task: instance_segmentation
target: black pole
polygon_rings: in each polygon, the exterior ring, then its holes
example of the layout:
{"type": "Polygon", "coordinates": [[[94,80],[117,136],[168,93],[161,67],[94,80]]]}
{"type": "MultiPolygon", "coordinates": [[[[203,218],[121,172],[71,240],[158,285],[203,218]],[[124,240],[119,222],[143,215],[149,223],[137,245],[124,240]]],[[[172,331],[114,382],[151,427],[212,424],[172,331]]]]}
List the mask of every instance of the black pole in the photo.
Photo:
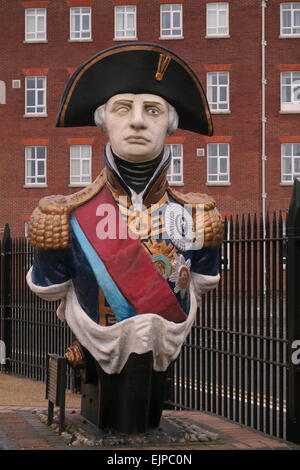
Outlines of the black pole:
{"type": "Polygon", "coordinates": [[[288,358],[288,380],[287,403],[287,440],[300,444],[300,366],[295,359],[295,354],[293,355],[296,340],[300,341],[300,179],[295,178],[292,196],[287,219],[287,236],[288,240],[287,247],[287,310],[288,358]]]}
{"type": "Polygon", "coordinates": [[[11,254],[12,242],[10,233],[10,229],[8,223],[5,226],[2,243],[1,262],[2,260],[2,285],[1,287],[3,303],[3,340],[5,344],[6,354],[6,362],[4,368],[6,372],[10,372],[10,362],[12,351],[12,330],[11,307],[11,254]]]}

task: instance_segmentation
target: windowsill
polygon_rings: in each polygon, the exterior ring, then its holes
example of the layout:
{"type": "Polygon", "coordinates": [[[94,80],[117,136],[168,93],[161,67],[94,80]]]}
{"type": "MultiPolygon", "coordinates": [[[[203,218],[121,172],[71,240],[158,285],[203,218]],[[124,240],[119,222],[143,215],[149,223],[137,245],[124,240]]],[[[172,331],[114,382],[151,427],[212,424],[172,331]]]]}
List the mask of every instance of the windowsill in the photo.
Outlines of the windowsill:
{"type": "Polygon", "coordinates": [[[24,183],[23,188],[27,189],[30,188],[30,189],[35,188],[47,188],[48,186],[48,184],[46,183],[40,183],[36,184],[25,184],[24,183]]]}
{"type": "Polygon", "coordinates": [[[24,113],[23,118],[40,118],[40,117],[44,118],[48,117],[48,114],[45,114],[42,113],[38,114],[25,114],[24,113]]]}
{"type": "Polygon", "coordinates": [[[207,35],[206,34],[205,39],[224,39],[229,38],[232,36],[228,35],[207,35]]]}
{"type": "Polygon", "coordinates": [[[170,182],[169,180],[169,186],[173,186],[182,187],[184,186],[184,183],[182,182],[170,182]]]}
{"type": "Polygon", "coordinates": [[[78,38],[80,39],[68,39],[68,42],[71,43],[76,42],[74,43],[81,42],[93,42],[93,39],[91,38],[86,38],[88,39],[82,38],[78,38]]]}
{"type": "Polygon", "coordinates": [[[68,187],[73,188],[82,187],[80,188],[88,186],[91,183],[71,183],[73,184],[68,184],[68,187]]]}
{"type": "Polygon", "coordinates": [[[229,182],[206,182],[206,184],[205,182],[206,186],[231,186],[231,183],[229,182]]]}
{"type": "Polygon", "coordinates": [[[298,110],[291,110],[279,111],[279,114],[300,114],[300,109],[298,110]]]}
{"type": "Polygon", "coordinates": [[[159,36],[158,39],[161,40],[173,40],[180,39],[178,40],[184,39],[184,36],[159,36]]]}
{"type": "Polygon", "coordinates": [[[48,43],[48,40],[24,40],[23,43],[26,44],[35,44],[48,43]]]}
{"type": "Polygon", "coordinates": [[[294,183],[294,181],[290,181],[292,182],[282,182],[281,181],[280,186],[292,186],[294,183]]]}
{"type": "Polygon", "coordinates": [[[231,111],[229,110],[210,110],[211,114],[231,114],[231,111]]]}
{"type": "Polygon", "coordinates": [[[117,38],[115,37],[114,36],[113,41],[135,41],[139,39],[136,37],[121,37],[117,38]]]}
{"type": "Polygon", "coordinates": [[[289,39],[300,38],[300,34],[296,34],[294,35],[279,35],[278,38],[283,39],[289,39]]]}

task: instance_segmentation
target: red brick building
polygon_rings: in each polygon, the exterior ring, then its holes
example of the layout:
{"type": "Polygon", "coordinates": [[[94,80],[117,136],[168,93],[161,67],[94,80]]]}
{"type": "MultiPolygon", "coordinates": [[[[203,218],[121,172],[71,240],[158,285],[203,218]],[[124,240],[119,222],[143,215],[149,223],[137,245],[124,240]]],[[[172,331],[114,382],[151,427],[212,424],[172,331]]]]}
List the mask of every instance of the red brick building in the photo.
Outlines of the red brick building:
{"type": "Polygon", "coordinates": [[[231,0],[223,1],[197,0],[46,0],[0,0],[0,128],[1,136],[0,159],[0,229],[9,221],[13,236],[23,235],[29,215],[41,197],[52,194],[66,194],[76,191],[94,179],[103,164],[102,150],[107,138],[96,127],[55,129],[56,114],[63,89],[70,75],[82,62],[103,49],[122,43],[136,41],[157,43],[173,50],[185,59],[197,73],[207,93],[214,120],[214,136],[210,138],[179,130],[168,140],[172,147],[174,163],[170,173],[170,181],[181,190],[210,193],[216,200],[222,214],[284,210],[288,207],[294,175],[300,175],[300,2],[283,2],[279,0],[231,0]]]}

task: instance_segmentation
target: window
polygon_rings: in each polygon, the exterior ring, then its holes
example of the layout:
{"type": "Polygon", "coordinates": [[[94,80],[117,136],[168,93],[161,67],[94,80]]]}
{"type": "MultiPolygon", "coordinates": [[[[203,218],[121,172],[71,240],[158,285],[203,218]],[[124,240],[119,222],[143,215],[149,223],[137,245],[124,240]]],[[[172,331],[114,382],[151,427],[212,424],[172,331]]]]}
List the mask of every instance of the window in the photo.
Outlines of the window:
{"type": "Polygon", "coordinates": [[[80,40],[78,41],[87,40],[91,39],[91,7],[75,7],[70,9],[70,40],[80,40]]]}
{"type": "Polygon", "coordinates": [[[161,20],[160,36],[162,39],[171,38],[182,38],[183,34],[182,23],[182,4],[165,4],[160,6],[160,12],[161,20]]]}
{"type": "Polygon", "coordinates": [[[285,143],[281,145],[281,151],[282,173],[282,179],[281,177],[283,183],[290,182],[292,183],[295,177],[300,177],[300,142],[298,143],[285,143]]]}
{"type": "Polygon", "coordinates": [[[70,148],[70,185],[79,186],[84,186],[91,182],[91,156],[92,150],[90,145],[72,145],[70,148]]]}
{"type": "Polygon", "coordinates": [[[291,71],[287,72],[281,72],[281,111],[294,112],[300,112],[300,71],[291,71]]]}
{"type": "Polygon", "coordinates": [[[115,39],[136,39],[136,6],[116,6],[115,9],[115,39]]]}
{"type": "Polygon", "coordinates": [[[280,16],[281,20],[281,28],[280,30],[281,36],[300,36],[300,2],[290,2],[288,3],[281,3],[281,14],[280,16]]]}
{"type": "Polygon", "coordinates": [[[25,42],[33,42],[46,41],[46,8],[31,8],[29,9],[25,9],[25,42]]]}
{"type": "Polygon", "coordinates": [[[6,85],[4,81],[0,80],[0,104],[6,104],[6,85]]]}
{"type": "Polygon", "coordinates": [[[229,183],[229,143],[212,143],[207,146],[207,182],[210,183],[229,183]]]}
{"type": "Polygon", "coordinates": [[[25,185],[46,185],[46,150],[47,150],[45,146],[29,146],[25,148],[25,185]]]}
{"type": "Polygon", "coordinates": [[[207,95],[210,108],[211,112],[216,112],[229,111],[229,72],[220,72],[207,72],[207,95]]]}
{"type": "Polygon", "coordinates": [[[25,115],[46,115],[46,77],[40,76],[28,76],[25,80],[25,115]]]}
{"type": "Polygon", "coordinates": [[[171,154],[171,163],[168,170],[167,177],[169,183],[174,184],[178,184],[183,183],[183,145],[181,144],[167,144],[167,146],[170,150],[171,154]]]}
{"type": "Polygon", "coordinates": [[[207,9],[206,14],[207,12],[207,28],[206,33],[207,37],[214,36],[214,37],[218,36],[220,37],[229,35],[229,8],[228,3],[220,2],[216,3],[208,3],[206,7],[207,9]]]}

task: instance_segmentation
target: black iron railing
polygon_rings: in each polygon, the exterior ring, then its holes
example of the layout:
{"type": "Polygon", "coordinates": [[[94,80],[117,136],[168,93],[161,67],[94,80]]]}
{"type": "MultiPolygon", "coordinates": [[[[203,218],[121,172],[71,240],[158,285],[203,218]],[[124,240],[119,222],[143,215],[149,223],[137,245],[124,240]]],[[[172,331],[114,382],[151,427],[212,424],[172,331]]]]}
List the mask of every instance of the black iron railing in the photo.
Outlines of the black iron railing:
{"type": "MultiPolygon", "coordinates": [[[[298,298],[300,294],[300,286],[297,268],[300,264],[300,231],[289,229],[290,237],[288,249],[284,217],[280,214],[274,214],[272,219],[253,216],[225,219],[225,239],[221,249],[220,283],[217,289],[204,295],[196,320],[179,357],[172,368],[169,394],[166,406],[181,409],[201,410],[214,413],[274,436],[299,442],[299,414],[300,392],[299,374],[290,359],[292,340],[300,339],[298,298]],[[287,284],[287,271],[289,275],[289,283],[287,284]],[[287,303],[287,294],[291,300],[287,303]]],[[[72,335],[67,325],[56,318],[57,303],[43,301],[33,294],[27,286],[25,276],[32,262],[33,251],[25,239],[11,239],[7,226],[1,245],[1,266],[0,339],[7,345],[7,360],[2,369],[8,372],[45,382],[47,353],[64,355],[65,349],[72,343],[72,335]]],[[[68,388],[72,387],[72,374],[68,371],[68,388]]],[[[297,215],[300,219],[300,210],[297,215]]]]}
{"type": "Polygon", "coordinates": [[[204,295],[196,323],[191,332],[173,369],[173,391],[168,403],[178,409],[194,409],[212,412],[275,436],[286,437],[287,350],[286,303],[285,247],[284,222],[281,214],[274,214],[271,223],[268,215],[264,225],[262,217],[238,217],[225,220],[225,238],[221,251],[221,280],[217,290],[204,295]]]}

